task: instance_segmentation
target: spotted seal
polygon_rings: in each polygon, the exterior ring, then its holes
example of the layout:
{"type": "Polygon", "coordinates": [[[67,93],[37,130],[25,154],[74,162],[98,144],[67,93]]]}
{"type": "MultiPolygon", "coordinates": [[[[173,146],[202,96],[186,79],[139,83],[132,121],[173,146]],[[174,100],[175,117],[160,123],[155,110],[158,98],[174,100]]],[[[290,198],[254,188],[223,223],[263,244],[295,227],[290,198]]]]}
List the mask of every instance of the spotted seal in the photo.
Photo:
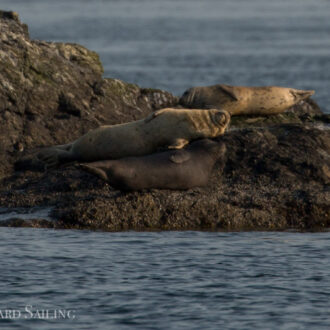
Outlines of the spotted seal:
{"type": "Polygon", "coordinates": [[[314,94],[314,90],[301,90],[274,86],[264,87],[249,87],[233,86],[222,84],[203,87],[195,87],[188,90],[184,93],[180,99],[180,105],[190,108],[217,108],[226,110],[232,115],[269,115],[281,113],[287,109],[314,94]]]}

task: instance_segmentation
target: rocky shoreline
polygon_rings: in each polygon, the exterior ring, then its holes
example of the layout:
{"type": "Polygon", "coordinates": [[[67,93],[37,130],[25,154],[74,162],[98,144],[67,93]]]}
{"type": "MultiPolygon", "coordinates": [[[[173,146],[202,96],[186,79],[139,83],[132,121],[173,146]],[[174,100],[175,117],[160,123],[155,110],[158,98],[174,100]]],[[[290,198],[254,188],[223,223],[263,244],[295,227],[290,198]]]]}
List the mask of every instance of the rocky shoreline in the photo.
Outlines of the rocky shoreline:
{"type": "Polygon", "coordinates": [[[37,161],[35,154],[41,146],[65,143],[75,139],[89,130],[103,124],[115,124],[143,118],[153,111],[165,107],[179,107],[179,98],[165,91],[143,88],[115,79],[102,78],[103,69],[97,54],[79,45],[36,41],[29,38],[27,26],[21,23],[16,13],[0,11],[0,217],[0,226],[20,226],[87,229],[115,231],[129,230],[326,230],[330,225],[330,142],[329,115],[323,113],[312,99],[300,103],[283,114],[266,117],[258,116],[238,116],[232,118],[231,129],[222,137],[227,147],[226,159],[218,160],[208,187],[189,190],[185,192],[161,190],[143,192],[121,193],[98,179],[71,166],[45,172],[42,164],[37,161]],[[29,214],[32,210],[50,210],[45,216],[29,214]],[[25,213],[24,218],[17,216],[8,217],[9,212],[25,213]]]}

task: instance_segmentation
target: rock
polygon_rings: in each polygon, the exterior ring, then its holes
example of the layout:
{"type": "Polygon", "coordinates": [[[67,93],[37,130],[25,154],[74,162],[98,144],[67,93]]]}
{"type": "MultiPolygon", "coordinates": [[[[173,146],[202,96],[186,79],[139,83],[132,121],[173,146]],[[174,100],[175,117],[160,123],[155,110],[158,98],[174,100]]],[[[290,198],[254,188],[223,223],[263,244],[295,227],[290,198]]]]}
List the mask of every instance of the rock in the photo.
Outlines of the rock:
{"type": "Polygon", "coordinates": [[[165,91],[153,89],[142,89],[135,85],[126,83],[116,79],[102,79],[103,69],[97,54],[79,45],[38,41],[29,39],[27,25],[20,23],[17,13],[0,11],[0,160],[0,178],[6,175],[13,170],[13,164],[21,155],[22,149],[31,151],[34,147],[63,143],[75,139],[89,130],[103,124],[109,124],[120,123],[143,118],[152,111],[167,106],[176,106],[178,98],[165,91]],[[21,146],[18,151],[17,145],[21,146]]]}
{"type": "Polygon", "coordinates": [[[330,226],[330,129],[322,123],[329,123],[329,115],[323,114],[314,101],[308,100],[294,107],[284,114],[266,117],[234,117],[230,131],[222,137],[227,146],[227,159],[217,163],[208,187],[184,191],[155,190],[143,192],[121,193],[102,181],[71,166],[47,172],[43,172],[43,165],[33,156],[40,146],[66,143],[75,139],[89,130],[103,124],[121,123],[142,118],[156,109],[169,106],[178,106],[178,98],[165,91],[143,88],[115,79],[103,79],[102,74],[103,70],[97,54],[79,45],[43,42],[30,40],[26,26],[19,21],[17,14],[0,11],[0,175],[0,209],[16,210],[20,208],[52,209],[53,222],[38,215],[28,220],[20,219],[16,212],[15,218],[0,222],[0,225],[60,228],[83,228],[115,231],[126,230],[282,230],[290,229],[307,230],[324,230],[330,226]]]}
{"type": "MultiPolygon", "coordinates": [[[[249,128],[231,131],[221,138],[227,143],[227,161],[216,165],[209,186],[189,190],[185,192],[162,190],[156,190],[141,192],[121,193],[99,179],[78,170],[72,166],[48,172],[18,172],[4,180],[0,194],[0,204],[9,207],[55,207],[52,215],[57,221],[49,226],[60,228],[83,228],[115,231],[124,230],[282,230],[290,229],[307,230],[325,230],[330,224],[330,190],[328,189],[330,181],[330,130],[289,124],[275,126],[271,128],[249,128]]],[[[45,226],[45,222],[40,222],[40,226],[45,226]]],[[[38,224],[35,219],[33,226],[38,224]]]]}

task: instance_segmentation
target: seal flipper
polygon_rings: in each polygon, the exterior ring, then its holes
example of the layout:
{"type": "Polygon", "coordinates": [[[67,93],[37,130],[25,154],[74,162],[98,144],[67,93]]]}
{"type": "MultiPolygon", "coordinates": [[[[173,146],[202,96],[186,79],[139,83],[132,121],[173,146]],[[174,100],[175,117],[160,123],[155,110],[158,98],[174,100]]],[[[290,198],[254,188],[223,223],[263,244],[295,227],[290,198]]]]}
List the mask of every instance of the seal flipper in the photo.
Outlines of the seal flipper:
{"type": "Polygon", "coordinates": [[[316,92],[313,90],[303,90],[291,89],[290,92],[294,97],[297,103],[298,101],[304,100],[313,95],[316,92]]]}
{"type": "Polygon", "coordinates": [[[181,164],[189,160],[190,158],[190,154],[185,150],[177,150],[172,153],[169,158],[172,162],[177,164],[181,164]]]}
{"type": "Polygon", "coordinates": [[[89,164],[78,164],[76,167],[85,171],[96,176],[97,176],[106,181],[108,181],[108,177],[106,173],[101,167],[97,167],[89,164]]]}
{"type": "Polygon", "coordinates": [[[185,139],[177,139],[173,142],[174,143],[170,145],[169,144],[168,149],[181,149],[189,143],[189,141],[185,139]]]}
{"type": "Polygon", "coordinates": [[[239,97],[239,94],[238,96],[236,92],[235,94],[235,88],[232,86],[223,84],[219,84],[218,86],[221,90],[223,92],[231,98],[236,101],[238,101],[239,97]]]}

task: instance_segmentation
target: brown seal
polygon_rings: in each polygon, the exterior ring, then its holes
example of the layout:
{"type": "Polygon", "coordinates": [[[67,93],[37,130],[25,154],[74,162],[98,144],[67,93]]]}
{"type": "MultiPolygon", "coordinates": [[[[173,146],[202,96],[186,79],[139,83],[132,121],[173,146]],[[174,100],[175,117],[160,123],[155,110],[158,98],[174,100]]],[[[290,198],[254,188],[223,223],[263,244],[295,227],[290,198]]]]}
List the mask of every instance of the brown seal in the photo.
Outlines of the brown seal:
{"type": "Polygon", "coordinates": [[[38,158],[45,162],[49,168],[65,163],[75,161],[86,162],[109,159],[117,159],[130,156],[139,156],[153,153],[162,147],[166,147],[170,149],[180,149],[193,140],[207,138],[212,138],[223,134],[230,121],[230,116],[226,111],[215,109],[204,110],[190,109],[177,109],[167,108],[156,111],[144,119],[128,123],[116,125],[102,126],[89,132],[71,143],[64,145],[56,146],[44,149],[38,154],[38,158]]]}
{"type": "Polygon", "coordinates": [[[180,99],[180,105],[190,108],[216,108],[226,110],[232,115],[269,115],[281,113],[292,106],[314,94],[313,90],[299,90],[291,88],[278,87],[274,86],[264,87],[250,87],[232,86],[221,84],[203,87],[195,87],[188,90],[184,93],[180,99]]]}
{"type": "Polygon", "coordinates": [[[78,165],[78,167],[86,171],[103,179],[116,189],[124,190],[161,189],[170,189],[183,190],[207,185],[211,171],[215,163],[220,157],[223,158],[226,150],[225,145],[222,141],[217,142],[206,139],[193,142],[186,148],[179,150],[172,150],[139,157],[128,157],[117,160],[107,160],[78,165]]]}

